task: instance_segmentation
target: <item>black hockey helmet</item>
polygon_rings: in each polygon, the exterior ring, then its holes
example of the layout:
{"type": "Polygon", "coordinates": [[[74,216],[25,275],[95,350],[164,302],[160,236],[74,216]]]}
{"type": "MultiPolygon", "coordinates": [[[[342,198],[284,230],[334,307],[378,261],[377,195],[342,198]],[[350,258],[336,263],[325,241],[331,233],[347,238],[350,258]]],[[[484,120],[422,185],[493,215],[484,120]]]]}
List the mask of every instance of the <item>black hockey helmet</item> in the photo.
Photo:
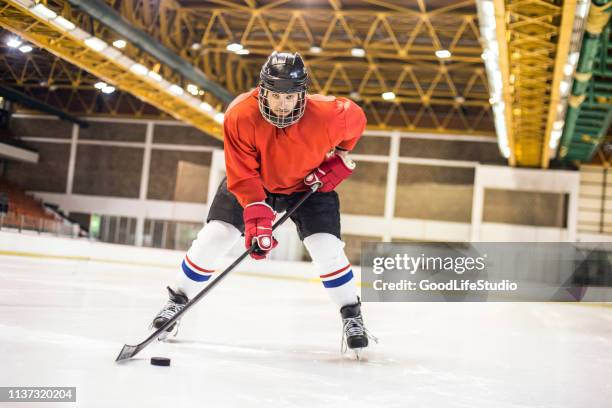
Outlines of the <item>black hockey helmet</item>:
{"type": "Polygon", "coordinates": [[[268,122],[279,128],[283,128],[297,122],[304,114],[306,102],[306,94],[308,82],[308,74],[303,60],[298,53],[279,53],[275,51],[271,54],[262,68],[260,74],[259,107],[261,113],[268,122]],[[274,114],[269,107],[268,92],[273,92],[282,94],[293,93],[298,93],[298,100],[292,113],[282,117],[274,114]]]}

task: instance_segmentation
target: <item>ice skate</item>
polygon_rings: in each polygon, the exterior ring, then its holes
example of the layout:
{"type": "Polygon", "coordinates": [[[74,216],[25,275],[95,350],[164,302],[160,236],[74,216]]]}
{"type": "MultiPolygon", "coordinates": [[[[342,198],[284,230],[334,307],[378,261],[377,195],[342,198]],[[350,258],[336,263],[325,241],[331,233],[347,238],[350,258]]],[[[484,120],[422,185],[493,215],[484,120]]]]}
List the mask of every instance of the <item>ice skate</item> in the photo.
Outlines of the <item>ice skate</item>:
{"type": "MultiPolygon", "coordinates": [[[[169,300],[159,313],[155,317],[150,326],[151,329],[158,329],[161,327],[177,313],[185,307],[188,302],[188,298],[182,292],[172,290],[170,287],[167,287],[169,294],[169,300]]],[[[166,331],[157,339],[161,341],[166,339],[171,335],[176,336],[178,332],[178,328],[180,321],[180,319],[166,329],[166,331]]]]}
{"type": "Polygon", "coordinates": [[[371,335],[365,327],[363,321],[360,308],[361,304],[360,300],[358,298],[358,302],[352,305],[347,305],[341,308],[340,311],[343,323],[343,329],[341,343],[341,352],[344,353],[349,349],[353,351],[357,360],[361,360],[361,351],[368,346],[370,338],[377,344],[378,340],[375,336],[371,335]]]}

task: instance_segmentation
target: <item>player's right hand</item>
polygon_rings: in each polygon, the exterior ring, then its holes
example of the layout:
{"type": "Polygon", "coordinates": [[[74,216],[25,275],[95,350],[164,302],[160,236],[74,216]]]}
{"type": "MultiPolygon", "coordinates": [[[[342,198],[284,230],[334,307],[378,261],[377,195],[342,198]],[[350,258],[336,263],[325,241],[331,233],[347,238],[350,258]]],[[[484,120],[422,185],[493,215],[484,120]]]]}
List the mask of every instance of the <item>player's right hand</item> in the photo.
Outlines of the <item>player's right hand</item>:
{"type": "Polygon", "coordinates": [[[245,227],[245,244],[246,250],[250,248],[256,241],[258,248],[249,254],[254,259],[265,259],[268,253],[279,244],[272,234],[272,225],[276,216],[276,212],[268,205],[264,201],[248,204],[244,209],[243,216],[245,227]]]}

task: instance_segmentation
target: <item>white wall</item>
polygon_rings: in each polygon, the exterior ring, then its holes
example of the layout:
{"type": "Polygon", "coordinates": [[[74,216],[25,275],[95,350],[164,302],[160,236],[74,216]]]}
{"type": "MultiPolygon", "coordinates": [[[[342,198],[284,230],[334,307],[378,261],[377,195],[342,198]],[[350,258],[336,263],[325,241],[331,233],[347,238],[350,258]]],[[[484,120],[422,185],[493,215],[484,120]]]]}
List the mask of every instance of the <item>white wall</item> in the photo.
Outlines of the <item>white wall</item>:
{"type": "Polygon", "coordinates": [[[475,174],[470,241],[477,241],[501,242],[506,241],[518,242],[543,241],[565,241],[574,242],[576,238],[576,231],[580,177],[578,172],[573,171],[555,170],[527,169],[497,166],[477,165],[475,174]],[[566,229],[556,228],[487,223],[483,223],[484,193],[486,188],[523,191],[561,193],[568,194],[569,200],[566,229]]]}
{"type": "MultiPolygon", "coordinates": [[[[518,169],[500,166],[481,165],[477,162],[400,157],[399,147],[401,139],[463,140],[484,143],[496,143],[496,139],[466,135],[439,135],[381,131],[366,131],[369,137],[390,137],[389,153],[385,155],[354,155],[356,162],[375,162],[388,164],[387,183],[383,216],[370,216],[342,214],[342,230],[345,234],[371,236],[375,239],[390,240],[394,238],[433,241],[573,241],[577,239],[576,228],[578,205],[579,177],[577,172],[553,170],[518,169]],[[399,163],[451,167],[474,168],[475,174],[472,219],[470,223],[400,218],[394,214],[399,163]],[[484,188],[495,188],[528,191],[566,193],[570,198],[567,229],[488,223],[482,221],[484,188]]],[[[72,193],[72,181],[74,177],[74,157],[70,160],[65,194],[55,194],[40,192],[32,192],[43,199],[58,204],[66,211],[133,217],[137,219],[136,242],[142,243],[145,218],[190,222],[203,222],[207,212],[207,204],[199,204],[152,200],[146,199],[148,176],[149,157],[152,149],[165,149],[189,151],[212,151],[213,156],[209,182],[208,203],[211,199],[224,173],[223,151],[206,146],[156,144],[152,142],[153,127],[157,124],[187,126],[174,121],[135,119],[87,118],[94,121],[103,121],[143,123],[147,125],[147,136],[144,143],[130,143],[145,150],[141,179],[141,191],[138,199],[78,195],[72,193]]],[[[40,137],[27,137],[23,139],[52,143],[69,143],[74,152],[78,143],[90,143],[109,145],[125,146],[125,142],[105,141],[79,141],[78,136],[78,127],[74,126],[72,139],[56,139],[40,137]]],[[[300,245],[292,226],[288,225],[281,232],[284,236],[284,256],[301,257],[300,245]]]]}

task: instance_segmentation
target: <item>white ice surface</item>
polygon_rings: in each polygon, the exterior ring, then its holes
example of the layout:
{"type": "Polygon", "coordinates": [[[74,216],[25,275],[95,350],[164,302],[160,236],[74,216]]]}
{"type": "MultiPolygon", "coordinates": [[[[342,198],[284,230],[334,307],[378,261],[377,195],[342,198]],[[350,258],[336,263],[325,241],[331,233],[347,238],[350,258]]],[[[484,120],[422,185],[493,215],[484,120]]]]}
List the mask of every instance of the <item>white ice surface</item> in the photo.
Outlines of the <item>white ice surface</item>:
{"type": "Polygon", "coordinates": [[[18,404],[14,407],[337,407],[463,407],[470,408],[541,407],[612,408],[612,308],[567,304],[508,303],[411,303],[363,304],[364,318],[369,329],[381,339],[367,351],[367,361],[358,362],[339,353],[340,325],[338,312],[318,284],[239,275],[229,276],[183,319],[179,336],[173,343],[154,343],[129,362],[117,365],[114,360],[124,343],[136,344],[148,335],[147,325],[166,300],[165,285],[174,280],[174,271],[123,265],[0,256],[0,386],[77,386],[77,404],[18,404]],[[171,357],[171,368],[150,366],[150,356],[171,357]]]}

